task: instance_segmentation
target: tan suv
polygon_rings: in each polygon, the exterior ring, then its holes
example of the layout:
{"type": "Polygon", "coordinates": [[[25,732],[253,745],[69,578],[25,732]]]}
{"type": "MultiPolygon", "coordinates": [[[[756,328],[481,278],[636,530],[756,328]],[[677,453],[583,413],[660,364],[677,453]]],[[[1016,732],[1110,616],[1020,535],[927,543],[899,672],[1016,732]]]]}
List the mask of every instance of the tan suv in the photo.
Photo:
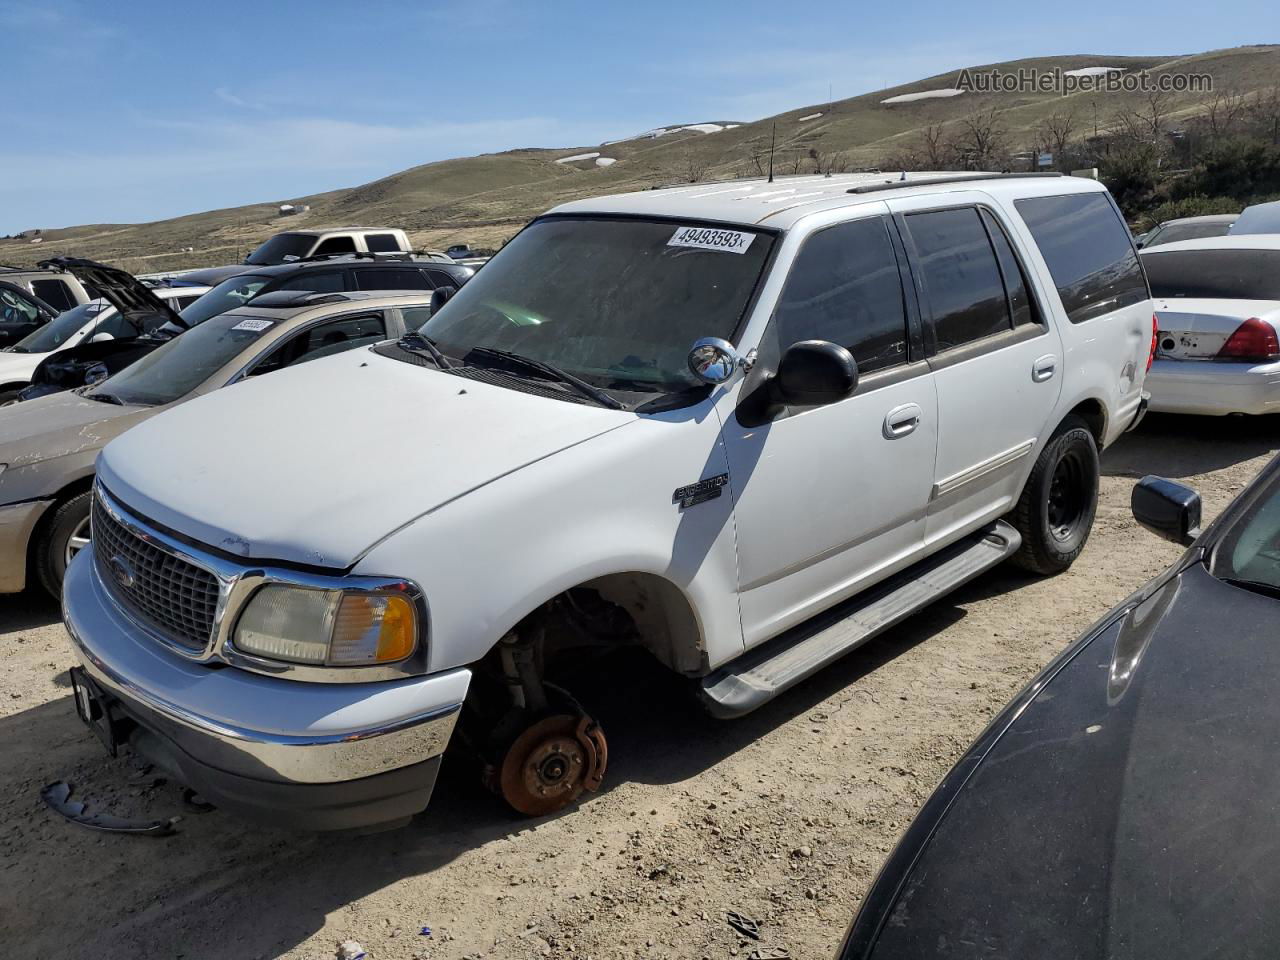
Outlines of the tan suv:
{"type": "Polygon", "coordinates": [[[0,265],[0,280],[20,287],[60,312],[97,298],[98,294],[84,286],[71,274],[55,269],[27,268],[0,265]]]}
{"type": "Polygon", "coordinates": [[[109,441],[136,424],[171,407],[230,384],[347,350],[399,337],[416,328],[430,315],[430,292],[389,293],[359,292],[319,294],[295,291],[264,294],[248,305],[204,321],[89,390],[62,392],[0,409],[0,525],[0,593],[24,590],[32,575],[56,596],[69,559],[89,542],[91,488],[98,451],[109,441]]]}

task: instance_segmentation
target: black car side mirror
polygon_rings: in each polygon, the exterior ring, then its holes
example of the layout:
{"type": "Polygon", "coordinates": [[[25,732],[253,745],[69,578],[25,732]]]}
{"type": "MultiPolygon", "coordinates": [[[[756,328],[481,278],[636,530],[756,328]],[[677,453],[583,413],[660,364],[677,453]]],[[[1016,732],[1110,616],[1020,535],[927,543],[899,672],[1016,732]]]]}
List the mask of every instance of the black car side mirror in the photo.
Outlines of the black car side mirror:
{"type": "Polygon", "coordinates": [[[851,395],[857,388],[859,377],[856,361],[847,349],[832,342],[820,340],[805,340],[793,344],[782,354],[772,385],[777,398],[788,405],[813,406],[835,403],[851,395]]]}
{"type": "Polygon", "coordinates": [[[1202,502],[1199,494],[1189,487],[1161,477],[1145,476],[1133,489],[1131,496],[1131,509],[1136,522],[1162,538],[1187,547],[1199,537],[1202,513],[1202,502]]]}
{"type": "Polygon", "coordinates": [[[452,296],[458,292],[458,288],[451,285],[445,285],[435,289],[432,294],[431,299],[431,314],[434,315],[452,296]]]}

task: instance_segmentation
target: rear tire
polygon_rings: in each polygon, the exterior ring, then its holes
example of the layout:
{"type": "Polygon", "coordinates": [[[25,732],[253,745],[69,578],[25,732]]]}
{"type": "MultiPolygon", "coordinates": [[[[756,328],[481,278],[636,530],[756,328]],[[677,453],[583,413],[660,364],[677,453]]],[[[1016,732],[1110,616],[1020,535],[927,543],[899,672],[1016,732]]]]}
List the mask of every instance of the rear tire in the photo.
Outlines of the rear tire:
{"type": "Polygon", "coordinates": [[[1099,488],[1099,457],[1094,437],[1083,420],[1073,416],[1065,419],[1038,457],[1016,506],[1008,518],[1022,536],[1022,546],[1010,560],[1018,566],[1040,575],[1052,575],[1068,569],[1085,546],[1096,514],[1099,488]]]}
{"type": "Polygon", "coordinates": [[[0,390],[0,406],[6,406],[19,401],[19,397],[22,388],[13,388],[15,389],[0,390]]]}
{"type": "Polygon", "coordinates": [[[55,508],[37,543],[34,558],[35,571],[42,586],[56,599],[60,598],[62,582],[71,557],[80,550],[88,546],[90,509],[92,498],[92,491],[86,491],[73,497],[55,508]]]}

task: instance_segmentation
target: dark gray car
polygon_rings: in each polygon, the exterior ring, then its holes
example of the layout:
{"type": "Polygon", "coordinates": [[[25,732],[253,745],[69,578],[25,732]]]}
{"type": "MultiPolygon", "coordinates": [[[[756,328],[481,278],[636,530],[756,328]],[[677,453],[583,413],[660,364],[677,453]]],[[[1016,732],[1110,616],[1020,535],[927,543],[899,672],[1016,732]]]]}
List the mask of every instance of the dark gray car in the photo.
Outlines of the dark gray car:
{"type": "Polygon", "coordinates": [[[927,802],[874,883],[840,953],[842,958],[1062,958],[1108,960],[1274,957],[1280,954],[1280,864],[1272,846],[1280,816],[1280,699],[1274,694],[1280,665],[1280,462],[1277,457],[1204,534],[1199,534],[1200,502],[1195,492],[1170,481],[1148,477],[1133,490],[1133,513],[1141,524],[1189,548],[1179,561],[1119,605],[1056,659],[997,717],[927,802]]]}

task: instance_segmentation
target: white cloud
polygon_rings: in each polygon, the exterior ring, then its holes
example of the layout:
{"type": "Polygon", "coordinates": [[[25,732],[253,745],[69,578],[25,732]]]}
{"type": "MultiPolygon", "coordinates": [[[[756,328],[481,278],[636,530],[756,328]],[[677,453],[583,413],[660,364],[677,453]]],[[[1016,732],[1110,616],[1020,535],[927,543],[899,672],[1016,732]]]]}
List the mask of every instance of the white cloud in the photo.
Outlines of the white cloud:
{"type": "Polygon", "coordinates": [[[267,109],[263,103],[249,101],[235,94],[228,87],[218,87],[213,91],[216,97],[226,103],[239,108],[260,111],[267,109]]]}

